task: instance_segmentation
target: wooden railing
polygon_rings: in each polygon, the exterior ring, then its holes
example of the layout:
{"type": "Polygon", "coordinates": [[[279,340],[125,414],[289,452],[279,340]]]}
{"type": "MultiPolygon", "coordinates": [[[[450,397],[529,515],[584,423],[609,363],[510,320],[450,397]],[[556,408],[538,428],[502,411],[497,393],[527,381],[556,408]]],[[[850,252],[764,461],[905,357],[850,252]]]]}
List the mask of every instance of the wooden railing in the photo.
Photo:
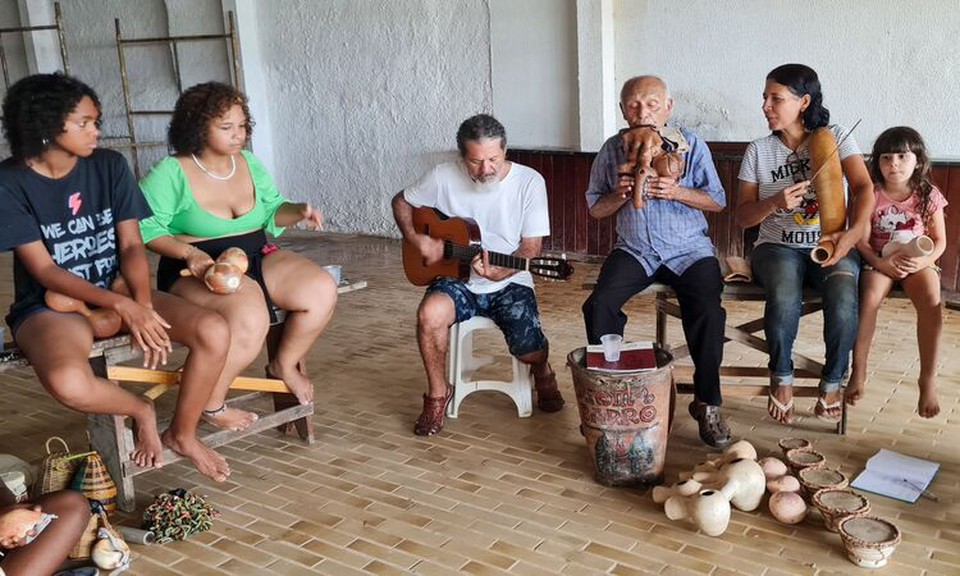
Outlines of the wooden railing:
{"type": "MultiPolygon", "coordinates": [[[[537,170],[545,177],[549,200],[551,235],[544,245],[545,250],[583,257],[607,256],[615,241],[615,217],[610,217],[599,221],[589,217],[584,194],[586,190],[595,153],[549,150],[516,149],[509,151],[509,158],[537,170]]],[[[707,215],[711,236],[721,258],[728,255],[744,255],[744,250],[750,247],[755,230],[744,231],[735,223],[737,178],[746,142],[715,142],[709,144],[717,170],[727,194],[727,209],[721,212],[707,215]]],[[[950,203],[946,209],[947,248],[940,262],[943,270],[942,287],[950,291],[960,291],[960,255],[957,250],[960,243],[960,161],[934,163],[933,178],[950,203]]]]}

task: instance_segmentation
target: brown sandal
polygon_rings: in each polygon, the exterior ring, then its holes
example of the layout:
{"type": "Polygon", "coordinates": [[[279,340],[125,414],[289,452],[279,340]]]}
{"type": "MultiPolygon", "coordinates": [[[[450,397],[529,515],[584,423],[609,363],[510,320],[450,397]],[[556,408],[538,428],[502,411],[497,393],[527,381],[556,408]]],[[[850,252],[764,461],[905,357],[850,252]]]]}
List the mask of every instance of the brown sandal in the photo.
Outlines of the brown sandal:
{"type": "Polygon", "coordinates": [[[420,436],[431,436],[440,432],[444,426],[445,420],[445,412],[447,405],[453,397],[454,391],[453,386],[447,384],[446,395],[439,398],[431,397],[426,394],[423,395],[423,409],[414,426],[414,434],[420,436]]]}
{"type": "Polygon", "coordinates": [[[544,412],[556,412],[562,409],[565,403],[561,393],[558,388],[555,372],[551,370],[550,375],[543,378],[535,378],[535,386],[537,393],[537,405],[539,409],[544,412]]]}

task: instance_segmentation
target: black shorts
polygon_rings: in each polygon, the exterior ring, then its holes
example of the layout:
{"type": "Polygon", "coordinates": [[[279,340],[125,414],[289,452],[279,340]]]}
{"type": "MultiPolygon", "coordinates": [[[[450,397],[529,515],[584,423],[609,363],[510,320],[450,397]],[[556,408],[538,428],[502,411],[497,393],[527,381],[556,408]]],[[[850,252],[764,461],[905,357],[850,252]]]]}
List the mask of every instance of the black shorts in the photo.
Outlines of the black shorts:
{"type": "MultiPolygon", "coordinates": [[[[276,308],[271,299],[262,275],[262,264],[264,256],[276,250],[276,246],[269,243],[263,230],[259,230],[241,235],[217,238],[191,243],[194,247],[207,253],[214,259],[218,258],[222,252],[231,247],[241,248],[246,254],[249,260],[249,266],[245,275],[256,281],[262,289],[270,316],[271,325],[279,322],[276,308]]],[[[163,256],[160,260],[157,271],[157,289],[164,292],[169,292],[176,281],[181,278],[180,271],[185,268],[184,261],[163,256]]]]}

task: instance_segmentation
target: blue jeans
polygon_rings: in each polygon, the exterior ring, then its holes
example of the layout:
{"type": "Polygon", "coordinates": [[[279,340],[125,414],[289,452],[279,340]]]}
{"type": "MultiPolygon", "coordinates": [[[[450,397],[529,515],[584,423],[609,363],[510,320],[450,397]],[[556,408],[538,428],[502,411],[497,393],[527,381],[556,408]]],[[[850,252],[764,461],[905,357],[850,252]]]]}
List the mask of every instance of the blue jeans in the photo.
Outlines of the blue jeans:
{"type": "Polygon", "coordinates": [[[804,286],[811,288],[822,295],[824,322],[825,362],[820,382],[820,393],[833,392],[839,388],[849,366],[850,356],[858,332],[858,280],[860,263],[855,249],[833,266],[824,268],[810,259],[810,250],[768,243],[755,247],[751,259],[755,278],[765,289],[766,304],[764,318],[765,334],[769,350],[769,369],[771,373],[771,383],[775,385],[793,385],[793,367],[792,352],[799,326],[804,286]]]}

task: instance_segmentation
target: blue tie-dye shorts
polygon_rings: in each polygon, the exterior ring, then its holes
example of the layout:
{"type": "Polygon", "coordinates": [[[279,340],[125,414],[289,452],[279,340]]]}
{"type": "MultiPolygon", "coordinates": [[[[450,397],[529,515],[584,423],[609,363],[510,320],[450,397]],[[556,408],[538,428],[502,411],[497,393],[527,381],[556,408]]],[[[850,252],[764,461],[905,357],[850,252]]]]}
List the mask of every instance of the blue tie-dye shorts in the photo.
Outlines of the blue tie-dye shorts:
{"type": "Polygon", "coordinates": [[[441,278],[427,288],[427,293],[439,292],[447,295],[453,300],[456,313],[456,322],[462,322],[479,315],[490,318],[502,331],[511,354],[516,357],[547,349],[547,340],[542,330],[535,294],[531,288],[513,283],[498,291],[485,294],[476,294],[467,289],[463,282],[450,278],[441,278]]]}

